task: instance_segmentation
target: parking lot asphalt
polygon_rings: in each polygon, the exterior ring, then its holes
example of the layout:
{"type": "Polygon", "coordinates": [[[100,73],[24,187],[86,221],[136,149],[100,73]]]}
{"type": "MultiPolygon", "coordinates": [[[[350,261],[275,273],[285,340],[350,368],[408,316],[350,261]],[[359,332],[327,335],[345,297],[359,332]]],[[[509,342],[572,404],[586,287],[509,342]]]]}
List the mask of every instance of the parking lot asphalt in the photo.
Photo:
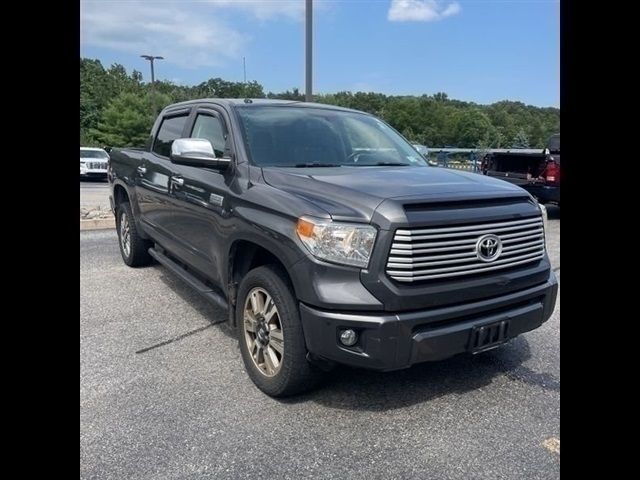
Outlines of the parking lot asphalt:
{"type": "MultiPolygon", "coordinates": [[[[519,337],[497,349],[474,357],[465,355],[396,372],[380,373],[340,367],[315,391],[292,399],[274,400],[257,390],[245,373],[235,336],[224,324],[225,313],[207,303],[160,265],[139,269],[126,268],[120,257],[115,230],[80,232],[81,289],[80,408],[81,479],[273,478],[436,479],[559,479],[559,410],[560,388],[559,352],[560,300],[551,319],[540,328],[519,337]]],[[[548,248],[554,269],[560,277],[559,237],[560,211],[549,206],[548,248]]]]}

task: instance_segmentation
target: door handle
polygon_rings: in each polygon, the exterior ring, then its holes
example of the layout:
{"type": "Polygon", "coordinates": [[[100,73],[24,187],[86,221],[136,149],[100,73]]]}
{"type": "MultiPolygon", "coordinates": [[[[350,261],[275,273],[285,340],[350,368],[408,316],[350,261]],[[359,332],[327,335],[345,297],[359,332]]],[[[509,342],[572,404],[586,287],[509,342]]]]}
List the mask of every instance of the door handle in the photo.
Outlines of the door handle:
{"type": "Polygon", "coordinates": [[[137,169],[137,171],[142,175],[146,174],[147,168],[143,166],[138,166],[137,169]]]}
{"type": "Polygon", "coordinates": [[[172,177],[171,180],[175,185],[179,186],[183,186],[184,184],[184,178],[182,177],[172,177]]]}

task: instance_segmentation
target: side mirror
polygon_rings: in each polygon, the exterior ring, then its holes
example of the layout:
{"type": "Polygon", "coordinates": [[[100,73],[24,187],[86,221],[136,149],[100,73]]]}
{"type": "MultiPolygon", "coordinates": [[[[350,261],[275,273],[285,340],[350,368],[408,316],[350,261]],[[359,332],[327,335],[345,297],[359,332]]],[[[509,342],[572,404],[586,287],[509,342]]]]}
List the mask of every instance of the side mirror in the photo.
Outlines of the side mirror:
{"type": "Polygon", "coordinates": [[[221,170],[227,169],[231,163],[231,158],[216,158],[212,145],[209,140],[198,138],[181,138],[173,141],[172,145],[170,158],[173,163],[191,166],[211,168],[221,170]]]}

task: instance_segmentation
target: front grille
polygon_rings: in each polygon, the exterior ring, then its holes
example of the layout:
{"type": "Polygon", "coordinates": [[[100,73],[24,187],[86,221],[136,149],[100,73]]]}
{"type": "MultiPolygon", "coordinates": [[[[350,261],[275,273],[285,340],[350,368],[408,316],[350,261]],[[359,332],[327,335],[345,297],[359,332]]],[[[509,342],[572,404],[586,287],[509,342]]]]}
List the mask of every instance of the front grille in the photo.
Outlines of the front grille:
{"type": "Polygon", "coordinates": [[[90,169],[107,169],[107,163],[105,162],[88,162],[86,166],[90,169]]]}
{"type": "Polygon", "coordinates": [[[386,272],[391,279],[401,282],[412,282],[442,278],[473,275],[523,265],[541,260],[544,256],[545,246],[543,223],[541,216],[510,221],[480,223],[471,225],[462,225],[449,227],[401,229],[396,230],[387,263],[386,272]],[[496,235],[501,241],[502,249],[499,255],[489,263],[480,259],[476,246],[480,238],[488,234],[496,235]]]}

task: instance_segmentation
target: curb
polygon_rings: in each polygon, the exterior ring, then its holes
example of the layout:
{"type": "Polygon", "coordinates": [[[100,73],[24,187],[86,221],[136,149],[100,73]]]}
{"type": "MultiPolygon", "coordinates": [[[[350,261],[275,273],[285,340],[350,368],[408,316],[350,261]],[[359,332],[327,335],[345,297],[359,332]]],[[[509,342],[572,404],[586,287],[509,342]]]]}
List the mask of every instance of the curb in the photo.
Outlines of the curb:
{"type": "Polygon", "coordinates": [[[80,220],[80,231],[87,230],[115,229],[115,220],[114,216],[109,218],[90,219],[84,220],[80,220]]]}

